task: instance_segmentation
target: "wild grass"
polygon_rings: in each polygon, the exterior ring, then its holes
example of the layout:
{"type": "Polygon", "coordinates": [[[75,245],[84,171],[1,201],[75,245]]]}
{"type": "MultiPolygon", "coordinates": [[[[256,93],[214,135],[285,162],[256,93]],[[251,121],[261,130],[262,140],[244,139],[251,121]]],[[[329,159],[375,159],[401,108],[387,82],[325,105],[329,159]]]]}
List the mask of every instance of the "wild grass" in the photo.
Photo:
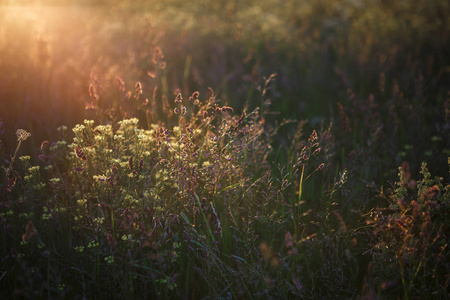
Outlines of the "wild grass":
{"type": "Polygon", "coordinates": [[[109,11],[100,4],[71,7],[0,7],[0,67],[9,72],[0,74],[0,160],[0,296],[7,299],[61,298],[74,299],[235,299],[348,299],[447,299],[449,295],[449,123],[450,112],[448,57],[450,8],[446,1],[405,1],[391,4],[383,1],[349,1],[301,3],[287,0],[283,7],[275,1],[186,2],[175,0],[165,2],[116,2],[109,11]],[[55,13],[65,9],[65,22],[55,13]]]}

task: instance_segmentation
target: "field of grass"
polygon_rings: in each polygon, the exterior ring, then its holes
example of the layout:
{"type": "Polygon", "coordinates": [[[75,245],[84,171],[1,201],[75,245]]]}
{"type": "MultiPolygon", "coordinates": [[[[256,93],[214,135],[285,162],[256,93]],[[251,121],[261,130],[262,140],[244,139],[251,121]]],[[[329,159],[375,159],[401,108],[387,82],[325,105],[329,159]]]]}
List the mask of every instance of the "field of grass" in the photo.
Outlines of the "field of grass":
{"type": "Polygon", "coordinates": [[[6,0],[0,7],[0,299],[450,299],[450,277],[450,175],[450,4],[444,0],[406,0],[390,2],[382,0],[303,0],[185,1],[106,1],[6,0]]]}

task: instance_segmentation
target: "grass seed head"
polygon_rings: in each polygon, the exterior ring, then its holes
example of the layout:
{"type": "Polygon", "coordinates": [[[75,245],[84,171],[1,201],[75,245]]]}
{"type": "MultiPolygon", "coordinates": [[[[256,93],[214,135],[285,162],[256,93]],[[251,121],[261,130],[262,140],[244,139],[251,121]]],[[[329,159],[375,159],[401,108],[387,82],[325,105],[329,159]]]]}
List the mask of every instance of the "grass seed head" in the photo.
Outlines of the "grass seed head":
{"type": "Polygon", "coordinates": [[[134,165],[133,161],[133,157],[131,156],[130,155],[128,162],[129,167],[132,172],[134,165]]]}
{"type": "Polygon", "coordinates": [[[34,226],[33,222],[30,220],[27,224],[25,229],[25,233],[22,235],[22,239],[25,243],[26,242],[30,241],[30,239],[37,235],[37,231],[34,226]]]}
{"type": "Polygon", "coordinates": [[[116,77],[116,83],[119,88],[120,91],[123,92],[125,91],[125,84],[123,80],[119,77],[116,77]]]}
{"type": "Polygon", "coordinates": [[[232,107],[227,106],[223,106],[221,109],[222,112],[232,112],[234,111],[232,107]]]}
{"type": "Polygon", "coordinates": [[[208,87],[209,95],[210,98],[213,98],[214,96],[214,92],[212,88],[210,87],[208,87]]]}
{"type": "Polygon", "coordinates": [[[182,94],[180,93],[178,93],[175,100],[175,103],[181,103],[182,101],[182,94]]]}

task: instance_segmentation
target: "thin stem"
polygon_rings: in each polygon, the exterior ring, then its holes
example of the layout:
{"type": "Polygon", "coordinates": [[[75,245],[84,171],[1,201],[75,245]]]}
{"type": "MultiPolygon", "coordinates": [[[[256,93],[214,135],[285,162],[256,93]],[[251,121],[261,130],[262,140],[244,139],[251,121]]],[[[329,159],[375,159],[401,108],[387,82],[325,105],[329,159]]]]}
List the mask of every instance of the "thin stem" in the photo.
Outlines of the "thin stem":
{"type": "Polygon", "coordinates": [[[23,140],[19,140],[19,142],[16,148],[13,156],[11,160],[10,165],[8,169],[7,176],[7,178],[12,170],[13,164],[15,161],[17,153],[21,145],[22,141],[23,140]]]}
{"type": "Polygon", "coordinates": [[[298,236],[299,232],[298,231],[300,210],[300,206],[303,189],[303,181],[305,169],[305,164],[303,164],[302,168],[301,177],[300,175],[299,189],[298,194],[299,192],[298,198],[298,202],[294,204],[294,208],[293,206],[294,212],[294,229],[295,237],[298,238],[300,238],[298,236]]]}

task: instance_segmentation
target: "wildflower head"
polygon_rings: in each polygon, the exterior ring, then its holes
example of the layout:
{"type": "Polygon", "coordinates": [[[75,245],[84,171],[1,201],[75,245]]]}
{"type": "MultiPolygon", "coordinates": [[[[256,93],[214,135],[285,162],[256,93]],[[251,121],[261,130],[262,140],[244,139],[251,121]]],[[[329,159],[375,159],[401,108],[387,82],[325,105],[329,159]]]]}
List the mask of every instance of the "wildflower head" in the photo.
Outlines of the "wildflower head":
{"type": "Polygon", "coordinates": [[[182,101],[182,97],[181,93],[178,93],[175,100],[175,103],[181,103],[182,101]]]}
{"type": "Polygon", "coordinates": [[[87,158],[87,156],[81,148],[78,145],[75,149],[76,156],[80,159],[82,160],[86,160],[87,158]]]}
{"type": "Polygon", "coordinates": [[[16,136],[17,136],[19,142],[22,141],[26,140],[27,138],[31,136],[31,134],[26,131],[22,129],[18,129],[16,132],[16,136]]]}

